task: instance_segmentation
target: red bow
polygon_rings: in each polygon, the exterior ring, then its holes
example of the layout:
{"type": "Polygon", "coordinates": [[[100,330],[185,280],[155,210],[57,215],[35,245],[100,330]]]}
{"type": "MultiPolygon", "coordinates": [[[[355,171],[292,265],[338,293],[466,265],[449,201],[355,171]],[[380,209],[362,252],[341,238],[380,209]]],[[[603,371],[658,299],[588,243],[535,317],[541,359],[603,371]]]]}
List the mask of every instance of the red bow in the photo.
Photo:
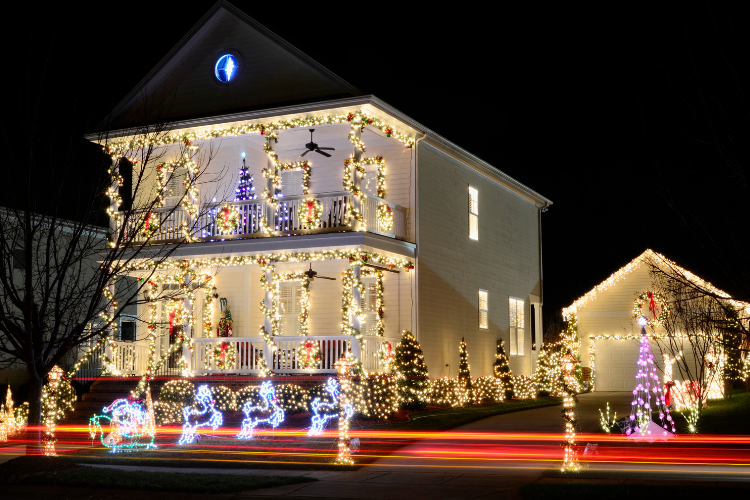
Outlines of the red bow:
{"type": "Polygon", "coordinates": [[[649,299],[649,311],[651,311],[653,315],[653,318],[656,319],[657,317],[657,307],[658,307],[656,303],[654,293],[652,292],[648,292],[647,295],[649,299]]]}
{"type": "Polygon", "coordinates": [[[225,362],[225,358],[227,347],[228,349],[228,345],[226,342],[222,342],[221,347],[221,352],[220,357],[223,363],[224,360],[225,362]]]}

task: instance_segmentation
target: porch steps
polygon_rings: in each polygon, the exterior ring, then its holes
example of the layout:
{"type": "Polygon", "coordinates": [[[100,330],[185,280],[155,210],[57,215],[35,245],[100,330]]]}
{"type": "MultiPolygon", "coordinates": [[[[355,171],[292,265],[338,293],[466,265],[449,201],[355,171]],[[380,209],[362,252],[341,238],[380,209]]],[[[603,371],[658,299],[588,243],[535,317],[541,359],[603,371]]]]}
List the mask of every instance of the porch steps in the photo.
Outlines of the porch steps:
{"type": "MultiPolygon", "coordinates": [[[[99,378],[91,386],[88,393],[83,394],[82,399],[75,404],[74,411],[68,413],[61,424],[80,425],[86,425],[92,415],[101,413],[102,409],[118,399],[128,397],[139,381],[139,377],[130,377],[126,378],[99,378]]],[[[203,376],[188,379],[197,387],[201,385],[216,386],[225,386],[235,391],[250,386],[257,386],[269,379],[274,385],[289,384],[297,385],[305,389],[309,389],[318,385],[324,385],[329,377],[325,376],[277,376],[264,379],[251,376],[203,376]]],[[[158,400],[161,387],[170,380],[180,380],[182,377],[157,377],[150,382],[153,400],[158,400]]]]}

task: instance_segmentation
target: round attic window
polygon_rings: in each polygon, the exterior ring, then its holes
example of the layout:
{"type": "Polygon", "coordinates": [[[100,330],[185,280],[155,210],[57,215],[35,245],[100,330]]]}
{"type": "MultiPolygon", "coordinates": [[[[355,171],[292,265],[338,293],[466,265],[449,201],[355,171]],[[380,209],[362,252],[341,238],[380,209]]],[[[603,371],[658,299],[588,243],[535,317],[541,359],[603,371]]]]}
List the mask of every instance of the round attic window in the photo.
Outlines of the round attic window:
{"type": "Polygon", "coordinates": [[[224,54],[219,57],[215,66],[215,77],[221,82],[230,82],[237,74],[239,67],[237,58],[231,54],[224,54]]]}

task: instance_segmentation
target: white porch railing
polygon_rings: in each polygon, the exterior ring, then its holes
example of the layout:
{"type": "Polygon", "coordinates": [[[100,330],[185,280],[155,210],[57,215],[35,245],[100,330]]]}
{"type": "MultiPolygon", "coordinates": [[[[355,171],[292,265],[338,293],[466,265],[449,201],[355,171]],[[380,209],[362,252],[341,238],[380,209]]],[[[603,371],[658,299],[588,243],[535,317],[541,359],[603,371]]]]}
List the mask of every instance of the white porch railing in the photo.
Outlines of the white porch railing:
{"type": "MultiPolygon", "coordinates": [[[[306,234],[345,230],[350,227],[346,220],[346,211],[352,195],[347,192],[292,196],[279,199],[279,210],[275,210],[264,200],[251,200],[203,205],[199,209],[199,219],[196,225],[196,237],[204,240],[266,237],[262,230],[261,220],[264,216],[280,235],[306,234]],[[216,224],[216,215],[223,205],[233,206],[240,213],[240,223],[237,229],[228,234],[219,231],[216,224]],[[298,216],[300,206],[307,199],[313,197],[321,202],[322,214],[317,224],[309,226],[302,223],[298,216]]],[[[362,195],[362,211],[368,231],[402,239],[406,238],[406,216],[404,208],[396,204],[373,196],[362,195]],[[378,222],[377,210],[380,203],[390,206],[394,219],[392,227],[387,228],[378,222]]],[[[159,218],[160,228],[152,237],[150,242],[157,244],[183,239],[183,226],[192,227],[184,209],[180,207],[165,207],[152,210],[159,218]]],[[[129,218],[127,230],[135,242],[142,242],[146,239],[137,232],[139,216],[129,218]]]]}
{"type": "Polygon", "coordinates": [[[268,354],[265,350],[266,346],[263,337],[230,337],[228,338],[202,338],[194,339],[194,351],[192,355],[192,372],[203,374],[224,373],[247,374],[257,374],[259,370],[258,362],[261,355],[268,360],[268,354]],[[233,361],[229,354],[230,346],[234,353],[233,361]],[[222,343],[227,345],[222,358],[222,343]]]}
{"type": "Polygon", "coordinates": [[[383,363],[380,358],[380,352],[381,348],[386,341],[390,342],[392,351],[394,351],[400,340],[400,339],[377,336],[364,336],[362,342],[362,347],[361,360],[364,370],[369,373],[376,372],[380,372],[384,371],[383,363]]]}
{"type": "Polygon", "coordinates": [[[114,369],[123,375],[138,375],[142,374],[146,371],[148,360],[148,346],[141,343],[125,342],[116,340],[117,348],[113,350],[113,357],[112,361],[114,365],[114,369]]]}

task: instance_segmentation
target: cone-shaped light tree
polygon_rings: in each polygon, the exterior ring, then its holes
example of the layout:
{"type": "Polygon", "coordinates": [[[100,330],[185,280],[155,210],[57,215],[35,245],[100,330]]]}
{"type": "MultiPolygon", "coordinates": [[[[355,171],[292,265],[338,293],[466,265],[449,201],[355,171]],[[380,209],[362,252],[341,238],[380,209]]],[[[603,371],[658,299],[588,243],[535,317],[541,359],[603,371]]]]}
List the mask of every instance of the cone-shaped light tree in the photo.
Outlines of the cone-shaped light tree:
{"type": "Polygon", "coordinates": [[[400,403],[403,408],[412,409],[420,409],[425,407],[428,402],[429,382],[428,371],[420,345],[410,331],[404,330],[402,334],[402,338],[395,351],[395,366],[400,403]]]}
{"type": "Polygon", "coordinates": [[[507,357],[504,350],[504,341],[498,339],[497,344],[496,360],[493,364],[493,372],[495,377],[502,379],[506,399],[512,399],[514,394],[514,383],[507,357]]]}
{"type": "Polygon", "coordinates": [[[458,375],[460,384],[468,391],[470,400],[473,400],[473,390],[471,381],[470,366],[468,360],[467,346],[463,337],[459,347],[459,353],[460,357],[459,364],[459,375],[458,375]]]}

